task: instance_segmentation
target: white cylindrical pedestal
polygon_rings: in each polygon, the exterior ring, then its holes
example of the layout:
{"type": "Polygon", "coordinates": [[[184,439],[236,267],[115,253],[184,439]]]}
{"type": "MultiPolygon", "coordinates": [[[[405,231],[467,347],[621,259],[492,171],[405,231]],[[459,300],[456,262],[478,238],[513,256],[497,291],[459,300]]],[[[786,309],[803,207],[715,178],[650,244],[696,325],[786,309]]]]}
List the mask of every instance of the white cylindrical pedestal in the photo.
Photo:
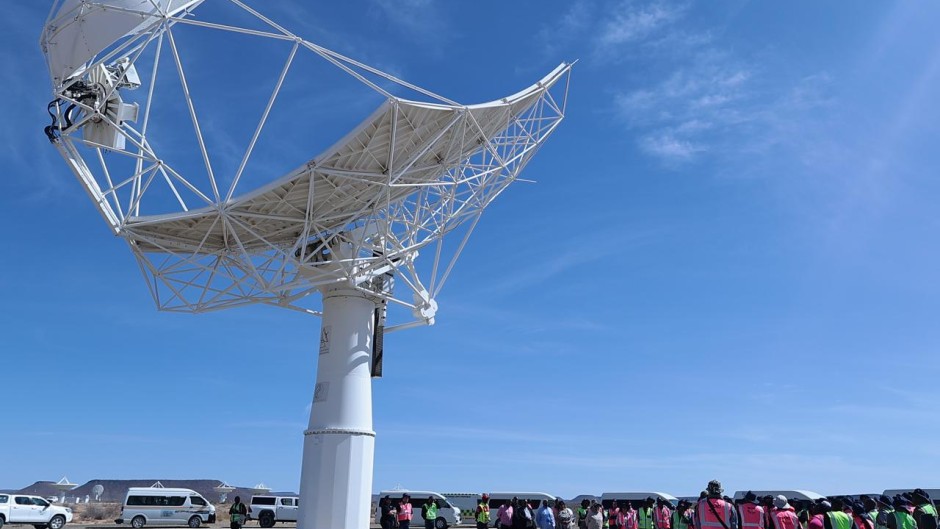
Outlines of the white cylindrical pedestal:
{"type": "Polygon", "coordinates": [[[370,526],[371,498],[375,436],[372,420],[371,362],[375,301],[355,290],[334,287],[323,291],[323,311],[316,385],[308,429],[305,433],[300,494],[298,529],[366,529],[370,526]]]}

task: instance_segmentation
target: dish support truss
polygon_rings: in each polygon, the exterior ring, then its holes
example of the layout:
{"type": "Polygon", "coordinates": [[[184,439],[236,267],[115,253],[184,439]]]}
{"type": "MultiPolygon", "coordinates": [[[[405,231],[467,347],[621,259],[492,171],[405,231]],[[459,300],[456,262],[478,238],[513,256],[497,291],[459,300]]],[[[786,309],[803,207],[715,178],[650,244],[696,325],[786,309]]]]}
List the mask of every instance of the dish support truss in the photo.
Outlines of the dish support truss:
{"type": "MultiPolygon", "coordinates": [[[[70,78],[54,85],[53,126],[46,131],[115,234],[125,239],[137,259],[158,308],[167,311],[201,312],[255,303],[271,304],[322,315],[302,302],[323,287],[341,285],[408,308],[414,318],[384,330],[433,323],[437,297],[484,208],[511,183],[563,118],[570,64],[562,64],[535,85],[512,96],[480,105],[461,105],[300,38],[238,0],[224,0],[262,22],[270,31],[235,27],[194,18],[190,11],[201,2],[186,2],[191,7],[167,11],[167,0],[122,0],[152,6],[138,11],[123,6],[122,12],[138,15],[135,32],[102,52],[70,78]],[[213,169],[173,32],[181,24],[293,42],[277,83],[229,187],[224,189],[213,169]],[[384,104],[335,146],[264,188],[236,197],[242,175],[274,105],[284,103],[279,94],[295,60],[302,53],[313,53],[384,96],[384,104]],[[148,120],[154,100],[154,81],[163,67],[177,71],[206,171],[191,177],[158,152],[148,140],[148,120]],[[178,212],[146,215],[148,195],[161,186],[176,197],[178,212]],[[142,79],[134,64],[150,46],[158,48],[149,79],[142,79]],[[428,103],[396,97],[383,87],[390,82],[428,97],[428,103]],[[104,152],[134,159],[133,170],[118,175],[104,152]],[[121,95],[138,86],[149,92],[142,105],[126,105],[121,95]],[[444,245],[444,236],[463,224],[457,244],[444,245]],[[434,260],[421,271],[414,264],[420,250],[434,260]],[[162,64],[158,50],[169,47],[162,64]]],[[[83,30],[79,22],[115,9],[109,3],[88,1],[50,17],[42,43],[51,64],[62,35],[83,30]]]]}

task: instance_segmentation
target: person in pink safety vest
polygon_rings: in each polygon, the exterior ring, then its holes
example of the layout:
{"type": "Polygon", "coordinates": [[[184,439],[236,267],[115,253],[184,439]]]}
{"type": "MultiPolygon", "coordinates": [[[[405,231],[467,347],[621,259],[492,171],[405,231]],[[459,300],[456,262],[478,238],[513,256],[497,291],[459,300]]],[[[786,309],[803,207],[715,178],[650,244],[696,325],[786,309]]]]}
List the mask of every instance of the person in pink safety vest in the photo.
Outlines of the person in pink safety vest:
{"type": "Polygon", "coordinates": [[[654,512],[654,523],[656,529],[671,529],[672,510],[667,505],[668,502],[661,498],[657,498],[657,506],[654,512]]]}
{"type": "Polygon", "coordinates": [[[695,529],[734,529],[738,527],[737,518],[734,507],[731,503],[722,499],[723,490],[719,481],[713,480],[708,483],[706,491],[706,497],[700,500],[697,505],[694,520],[695,529]]]}
{"type": "Polygon", "coordinates": [[[398,512],[398,520],[400,529],[409,529],[413,515],[412,506],[410,502],[410,497],[408,494],[404,494],[400,502],[398,512]]]}
{"type": "Polygon", "coordinates": [[[623,529],[624,525],[624,515],[622,510],[621,510],[617,501],[613,500],[608,511],[609,529],[623,529]]]}
{"type": "Polygon", "coordinates": [[[757,497],[753,492],[748,491],[744,498],[743,502],[737,507],[738,511],[738,519],[740,522],[740,529],[765,529],[765,512],[763,507],[757,504],[757,497]]]}
{"type": "Polygon", "coordinates": [[[637,511],[632,507],[632,502],[627,501],[626,508],[621,510],[621,513],[623,517],[623,524],[624,529],[638,529],[637,511]]]}
{"type": "Polygon", "coordinates": [[[773,526],[771,529],[801,529],[801,525],[798,517],[791,506],[790,506],[786,497],[782,495],[778,495],[774,500],[774,508],[771,514],[771,519],[773,526]]]}

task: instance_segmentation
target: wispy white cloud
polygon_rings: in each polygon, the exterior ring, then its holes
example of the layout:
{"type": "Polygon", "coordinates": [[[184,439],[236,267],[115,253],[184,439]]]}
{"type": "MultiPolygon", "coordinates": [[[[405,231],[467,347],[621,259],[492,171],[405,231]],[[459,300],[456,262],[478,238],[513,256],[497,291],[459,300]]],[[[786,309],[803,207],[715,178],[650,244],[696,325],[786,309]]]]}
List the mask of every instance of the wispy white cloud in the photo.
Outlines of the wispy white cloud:
{"type": "Polygon", "coordinates": [[[648,39],[682,17],[686,9],[685,5],[656,1],[644,4],[639,2],[629,0],[623,2],[610,13],[600,28],[595,39],[595,44],[599,52],[606,54],[614,51],[622,45],[640,42],[648,39]]]}
{"type": "Polygon", "coordinates": [[[451,27],[443,11],[436,0],[372,0],[373,4],[390,23],[412,39],[419,42],[434,42],[438,45],[435,49],[449,40],[451,27]]]}
{"type": "Polygon", "coordinates": [[[594,4],[586,0],[576,0],[555,24],[542,27],[536,36],[544,55],[553,56],[558,53],[561,48],[569,46],[587,30],[593,22],[594,14],[594,4]]]}

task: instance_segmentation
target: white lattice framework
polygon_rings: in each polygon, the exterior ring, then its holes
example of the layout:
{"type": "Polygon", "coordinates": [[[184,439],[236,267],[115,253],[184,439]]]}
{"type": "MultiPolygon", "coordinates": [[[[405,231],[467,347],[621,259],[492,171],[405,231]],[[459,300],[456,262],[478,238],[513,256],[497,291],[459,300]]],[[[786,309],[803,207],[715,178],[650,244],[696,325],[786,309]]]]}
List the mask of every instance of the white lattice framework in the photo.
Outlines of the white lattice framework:
{"type": "Polygon", "coordinates": [[[414,319],[399,326],[433,322],[437,297],[483,210],[513,181],[564,116],[570,64],[562,64],[536,84],[512,96],[484,104],[461,105],[297,36],[239,0],[116,0],[104,1],[59,0],[54,7],[40,42],[48,60],[55,96],[50,108],[54,123],[46,131],[114,233],[126,240],[140,264],[156,304],[162,310],[199,312],[255,303],[279,305],[317,314],[303,300],[325,286],[341,283],[410,309],[414,319]],[[192,96],[176,33],[182,26],[283,41],[289,48],[274,89],[253,128],[254,132],[234,175],[219,178],[207,145],[207,132],[192,96]],[[270,183],[248,193],[242,189],[246,168],[275,108],[286,103],[281,90],[297,59],[306,53],[316,56],[379,94],[385,101],[364,121],[330,149],[270,183]],[[190,148],[198,151],[204,167],[197,173],[174,162],[173,153],[159,152],[148,130],[149,117],[161,103],[155,87],[168,68],[179,80],[189,118],[196,140],[190,148]],[[194,7],[214,2],[247,14],[263,28],[238,26],[193,16],[194,7]],[[172,197],[170,207],[147,208],[152,194],[172,197]],[[127,91],[136,88],[146,94],[137,106],[126,102],[127,91]],[[415,261],[419,250],[434,261],[420,270],[415,261]],[[392,95],[398,88],[419,95],[423,101],[392,95]],[[451,232],[458,238],[447,245],[443,238],[451,232]]]}

